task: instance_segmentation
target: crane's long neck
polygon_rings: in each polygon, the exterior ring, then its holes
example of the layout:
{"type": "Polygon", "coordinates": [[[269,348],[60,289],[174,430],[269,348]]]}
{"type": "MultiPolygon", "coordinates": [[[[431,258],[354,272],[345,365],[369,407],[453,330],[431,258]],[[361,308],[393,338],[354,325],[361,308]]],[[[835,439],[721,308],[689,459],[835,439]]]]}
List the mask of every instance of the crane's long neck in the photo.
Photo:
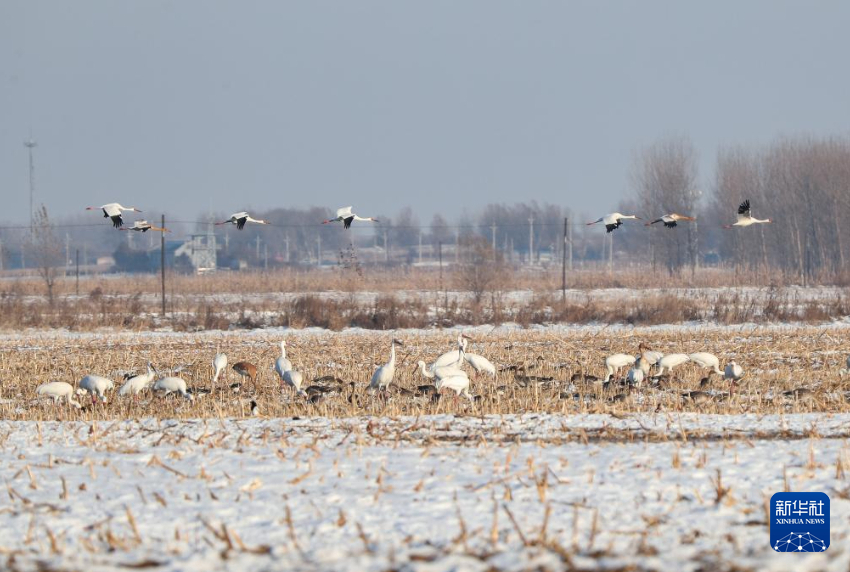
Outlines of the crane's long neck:
{"type": "Polygon", "coordinates": [[[369,217],[364,218],[359,216],[359,215],[354,214],[356,215],[353,215],[353,220],[358,221],[362,221],[373,222],[374,220],[373,218],[369,217]]]}
{"type": "Polygon", "coordinates": [[[395,347],[395,342],[391,343],[391,354],[390,359],[387,366],[394,367],[396,358],[395,347]]]}
{"type": "Polygon", "coordinates": [[[280,345],[281,347],[281,358],[286,359],[286,342],[284,341],[282,341],[280,345]]]}
{"type": "Polygon", "coordinates": [[[421,373],[424,377],[431,379],[433,379],[435,376],[434,372],[428,370],[424,361],[419,361],[418,365],[421,373]]]}

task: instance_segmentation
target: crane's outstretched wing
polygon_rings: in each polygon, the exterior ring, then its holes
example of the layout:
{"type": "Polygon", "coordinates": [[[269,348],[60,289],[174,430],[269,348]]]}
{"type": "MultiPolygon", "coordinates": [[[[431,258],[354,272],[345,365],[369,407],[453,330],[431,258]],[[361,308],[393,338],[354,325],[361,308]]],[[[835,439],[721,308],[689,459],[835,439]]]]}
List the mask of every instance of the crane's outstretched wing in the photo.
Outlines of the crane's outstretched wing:
{"type": "Polygon", "coordinates": [[[345,229],[349,229],[351,224],[354,219],[354,217],[353,216],[349,216],[343,219],[345,229]]]}
{"type": "Polygon", "coordinates": [[[246,223],[247,219],[247,215],[244,216],[239,218],[238,218],[236,223],[237,227],[238,230],[242,230],[244,227],[246,223]]]}
{"type": "Polygon", "coordinates": [[[344,220],[352,215],[352,206],[349,206],[340,208],[336,211],[337,218],[344,220]]]}
{"type": "Polygon", "coordinates": [[[112,221],[114,229],[115,228],[121,228],[123,225],[123,220],[121,214],[117,214],[109,217],[112,221]]]}
{"type": "Polygon", "coordinates": [[[737,212],[739,218],[746,218],[750,217],[750,200],[744,200],[740,205],[737,212]]]}
{"type": "Polygon", "coordinates": [[[613,231],[623,224],[622,223],[619,219],[613,224],[606,224],[606,232],[609,233],[613,231]]]}

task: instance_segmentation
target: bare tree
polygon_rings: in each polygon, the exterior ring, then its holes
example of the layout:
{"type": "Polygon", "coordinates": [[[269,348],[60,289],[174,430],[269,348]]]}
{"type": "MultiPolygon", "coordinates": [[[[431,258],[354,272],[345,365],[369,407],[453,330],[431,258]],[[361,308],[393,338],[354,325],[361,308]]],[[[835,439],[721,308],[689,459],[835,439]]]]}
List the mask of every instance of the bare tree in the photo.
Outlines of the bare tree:
{"type": "Polygon", "coordinates": [[[476,304],[481,304],[485,294],[490,294],[493,300],[494,312],[496,308],[496,292],[500,287],[505,271],[502,254],[494,251],[490,243],[485,237],[470,235],[463,238],[461,245],[463,257],[458,269],[457,277],[459,287],[471,293],[476,304]]]}
{"type": "MultiPolygon", "coordinates": [[[[695,214],[700,193],[696,185],[698,169],[698,155],[691,141],[686,137],[668,137],[642,150],[635,158],[632,179],[639,205],[645,215],[654,217],[673,212],[688,215],[695,214]]],[[[698,259],[697,228],[693,223],[669,232],[659,229],[650,236],[649,255],[653,265],[659,260],[664,262],[669,272],[682,267],[686,261],[695,269],[698,259]]]]}
{"type": "Polygon", "coordinates": [[[54,234],[53,227],[49,219],[46,206],[42,205],[35,213],[33,220],[32,253],[33,263],[44,282],[47,290],[48,301],[52,305],[54,301],[54,286],[59,273],[59,269],[63,261],[63,246],[54,234]]]}

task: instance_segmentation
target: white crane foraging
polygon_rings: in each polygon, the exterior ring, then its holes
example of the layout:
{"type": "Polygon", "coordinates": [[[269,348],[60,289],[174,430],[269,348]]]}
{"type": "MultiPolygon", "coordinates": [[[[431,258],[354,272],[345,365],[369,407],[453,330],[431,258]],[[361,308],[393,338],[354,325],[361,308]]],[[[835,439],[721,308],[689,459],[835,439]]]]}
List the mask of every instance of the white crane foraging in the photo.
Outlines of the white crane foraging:
{"type": "Polygon", "coordinates": [[[109,203],[101,206],[91,206],[86,208],[86,210],[102,210],[104,218],[110,218],[115,229],[123,226],[122,210],[123,211],[143,212],[135,207],[125,207],[118,203],[109,203]]]}
{"type": "Polygon", "coordinates": [[[689,354],[689,359],[700,367],[710,369],[713,374],[723,375],[723,371],[719,370],[719,359],[713,354],[705,352],[698,352],[696,353],[689,354]]]}
{"type": "Polygon", "coordinates": [[[737,218],[736,222],[730,225],[724,225],[724,229],[730,229],[733,227],[746,227],[755,224],[769,223],[774,222],[770,219],[757,219],[751,215],[750,200],[745,200],[740,205],[737,212],[737,218]]]}
{"type": "Polygon", "coordinates": [[[396,356],[395,345],[403,345],[402,341],[393,338],[391,342],[391,349],[390,360],[385,364],[377,368],[371,379],[369,387],[370,390],[385,390],[392,382],[394,377],[396,356]]]}
{"type": "Polygon", "coordinates": [[[99,398],[105,405],[107,402],[105,393],[112,390],[114,388],[114,384],[112,380],[101,376],[91,374],[86,376],[79,382],[79,388],[91,394],[92,403],[97,403],[99,398]]]}
{"type": "Polygon", "coordinates": [[[352,206],[339,208],[336,212],[336,218],[326,220],[321,224],[326,224],[334,222],[343,222],[344,228],[349,229],[353,221],[375,222],[379,222],[378,219],[371,217],[364,218],[352,213],[352,206]]]}
{"type": "Polygon", "coordinates": [[[165,377],[156,381],[153,388],[157,392],[161,392],[166,396],[171,393],[178,393],[190,401],[194,401],[194,396],[188,392],[186,383],[182,378],[176,377],[165,377]]]}
{"type": "Polygon", "coordinates": [[[678,221],[696,221],[696,218],[675,213],[669,213],[671,214],[666,214],[652,221],[645,224],[646,227],[660,222],[667,228],[675,228],[678,221]]]}
{"type": "Polygon", "coordinates": [[[629,366],[635,363],[636,357],[625,354],[614,354],[605,358],[605,365],[607,370],[607,374],[604,380],[605,382],[610,381],[611,377],[624,367],[629,366]]]}
{"type": "Polygon", "coordinates": [[[676,367],[690,361],[690,357],[686,354],[668,354],[661,358],[657,363],[659,376],[666,372],[670,372],[676,367]]]}
{"type": "Polygon", "coordinates": [[[81,404],[74,399],[74,395],[75,391],[73,386],[65,382],[49,382],[39,386],[36,390],[36,394],[40,396],[44,396],[52,398],[54,404],[61,399],[65,399],[68,405],[76,407],[78,409],[82,408],[81,404]]]}
{"type": "Polygon", "coordinates": [[[595,221],[586,223],[588,226],[603,222],[606,228],[606,232],[610,233],[623,224],[623,220],[629,219],[642,220],[641,218],[634,215],[624,215],[618,212],[614,212],[603,216],[595,221]]]}
{"type": "Polygon", "coordinates": [[[147,389],[153,384],[156,374],[156,370],[150,361],[147,364],[147,372],[130,378],[122,385],[118,392],[118,396],[124,396],[131,395],[137,397],[139,393],[147,389]]]}
{"type": "Polygon", "coordinates": [[[266,225],[271,224],[264,220],[252,218],[247,212],[243,211],[241,212],[233,213],[228,219],[220,222],[216,222],[215,225],[234,224],[238,230],[242,230],[247,222],[266,225]]]}

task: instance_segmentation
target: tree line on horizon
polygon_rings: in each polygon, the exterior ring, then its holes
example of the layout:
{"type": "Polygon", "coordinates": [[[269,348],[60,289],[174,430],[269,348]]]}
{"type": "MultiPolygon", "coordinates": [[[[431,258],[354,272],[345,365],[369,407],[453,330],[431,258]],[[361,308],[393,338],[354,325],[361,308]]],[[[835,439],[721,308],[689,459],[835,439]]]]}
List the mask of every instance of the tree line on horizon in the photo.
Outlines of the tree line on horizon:
{"type": "MultiPolygon", "coordinates": [[[[359,264],[379,263],[408,264],[422,260],[433,261],[441,244],[448,263],[456,259],[458,251],[473,244],[512,264],[560,264],[564,242],[564,218],[568,219],[574,266],[611,262],[613,266],[646,267],[671,273],[707,265],[732,267],[746,272],[761,269],[779,270],[804,282],[841,273],[850,252],[850,232],[842,222],[850,216],[850,137],[782,137],[763,147],[729,146],[718,151],[713,183],[707,189],[699,187],[699,153],[688,137],[673,135],[635,152],[632,163],[630,194],[608,210],[641,216],[645,221],[629,221],[609,235],[601,225],[587,227],[585,223],[605,213],[596,213],[586,220],[564,206],[531,201],[508,204],[489,204],[474,213],[465,212],[453,220],[439,213],[422,222],[408,206],[394,214],[374,213],[381,223],[364,223],[347,233],[336,225],[304,224],[332,217],[331,209],[316,207],[305,209],[280,208],[251,214],[269,221],[273,225],[248,227],[243,232],[228,227],[214,227],[223,266],[242,259],[252,266],[299,264],[315,264],[320,251],[325,262],[369,251],[373,255],[360,258],[359,264]],[[750,200],[755,215],[775,222],[746,228],[722,229],[735,220],[737,207],[744,200],[750,200]],[[657,224],[647,228],[643,224],[670,211],[697,217],[695,222],[682,222],[672,230],[657,224]]],[[[59,262],[83,244],[87,258],[110,253],[120,255],[136,250],[157,249],[160,237],[105,228],[74,227],[75,218],[56,221],[53,231],[59,262]]],[[[21,231],[0,230],[0,258],[4,269],[14,265],[16,246],[24,243],[21,231]]],[[[209,224],[197,224],[189,233],[209,233],[209,224]]]]}

